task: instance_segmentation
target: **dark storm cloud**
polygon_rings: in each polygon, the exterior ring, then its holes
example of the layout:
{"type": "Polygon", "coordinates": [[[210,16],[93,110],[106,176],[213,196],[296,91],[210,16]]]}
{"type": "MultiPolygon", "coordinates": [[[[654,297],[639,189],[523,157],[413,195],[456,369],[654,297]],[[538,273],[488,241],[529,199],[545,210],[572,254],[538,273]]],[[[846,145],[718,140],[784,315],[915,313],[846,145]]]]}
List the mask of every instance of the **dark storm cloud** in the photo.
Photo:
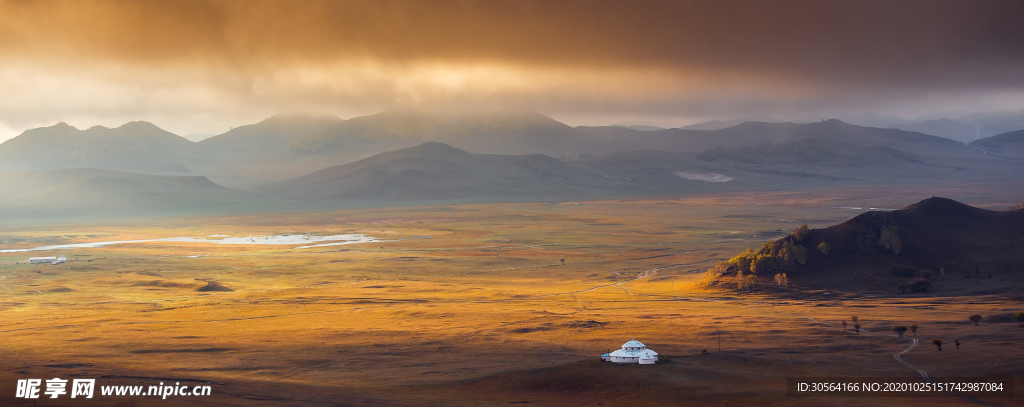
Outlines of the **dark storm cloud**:
{"type": "Polygon", "coordinates": [[[897,104],[963,93],[981,101],[988,92],[1014,101],[1024,86],[1024,1],[645,1],[489,1],[395,1],[327,2],[242,1],[0,2],[0,56],[11,62],[9,76],[21,68],[43,76],[38,81],[92,82],[116,99],[125,89],[168,89],[176,79],[198,89],[186,97],[233,109],[279,109],[271,100],[286,100],[302,106],[326,105],[336,109],[358,104],[383,107],[400,101],[509,104],[597,116],[611,112],[656,116],[687,110],[696,116],[770,114],[776,105],[795,112],[805,108],[854,109],[881,102],[897,104]]]}

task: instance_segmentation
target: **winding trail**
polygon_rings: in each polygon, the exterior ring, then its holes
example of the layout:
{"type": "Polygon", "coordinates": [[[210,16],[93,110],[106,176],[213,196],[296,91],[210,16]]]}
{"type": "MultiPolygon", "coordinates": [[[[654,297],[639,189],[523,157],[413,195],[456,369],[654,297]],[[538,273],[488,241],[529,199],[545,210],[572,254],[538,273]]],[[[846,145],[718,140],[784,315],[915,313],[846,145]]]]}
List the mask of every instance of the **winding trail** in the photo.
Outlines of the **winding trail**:
{"type": "Polygon", "coordinates": [[[912,338],[912,344],[908,347],[899,353],[892,355],[898,362],[911,369],[919,373],[925,382],[929,382],[933,382],[932,381],[928,373],[922,369],[902,359],[902,356],[910,351],[915,348],[919,344],[919,340],[916,338],[912,338]]]}

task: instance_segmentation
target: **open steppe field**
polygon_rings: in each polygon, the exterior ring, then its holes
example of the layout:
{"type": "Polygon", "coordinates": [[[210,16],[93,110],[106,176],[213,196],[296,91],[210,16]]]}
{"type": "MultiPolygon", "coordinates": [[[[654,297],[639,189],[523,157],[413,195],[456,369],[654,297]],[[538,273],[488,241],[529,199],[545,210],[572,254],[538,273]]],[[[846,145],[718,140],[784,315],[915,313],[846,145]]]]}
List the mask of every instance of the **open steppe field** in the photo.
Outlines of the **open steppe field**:
{"type": "Polygon", "coordinates": [[[697,290],[694,284],[714,262],[783,235],[803,223],[815,228],[839,223],[871,208],[898,208],[936,194],[999,210],[1019,200],[1019,186],[994,185],[865,187],[799,192],[734,193],[662,198],[573,202],[457,205],[293,213],[123,220],[2,229],[0,250],[61,244],[183,237],[364,234],[375,242],[305,248],[295,245],[236,245],[166,241],[0,254],[0,405],[57,405],[49,400],[13,400],[14,384],[20,378],[97,378],[97,385],[178,383],[212,385],[211,397],[132,397],[61,400],[62,405],[167,405],[286,406],[295,405],[804,405],[1024,405],[1020,388],[1014,398],[787,398],[786,377],[837,376],[919,377],[918,368],[933,377],[1015,376],[1017,388],[1024,386],[1024,351],[1020,346],[1023,329],[1005,315],[1024,310],[1020,293],[969,295],[870,293],[800,289],[799,275],[789,291],[763,284],[749,295],[731,289],[697,290]],[[601,364],[598,357],[634,337],[662,355],[655,366],[601,364]],[[70,261],[59,265],[27,265],[27,257],[64,254],[70,261]],[[893,324],[919,324],[918,333],[899,340],[888,331],[893,324]],[[838,323],[858,315],[865,331],[858,334],[838,323]],[[974,312],[987,316],[977,327],[966,320],[974,312]],[[946,342],[941,353],[929,342],[938,336],[946,342]],[[914,370],[893,357],[910,348],[902,357],[914,370]]]}

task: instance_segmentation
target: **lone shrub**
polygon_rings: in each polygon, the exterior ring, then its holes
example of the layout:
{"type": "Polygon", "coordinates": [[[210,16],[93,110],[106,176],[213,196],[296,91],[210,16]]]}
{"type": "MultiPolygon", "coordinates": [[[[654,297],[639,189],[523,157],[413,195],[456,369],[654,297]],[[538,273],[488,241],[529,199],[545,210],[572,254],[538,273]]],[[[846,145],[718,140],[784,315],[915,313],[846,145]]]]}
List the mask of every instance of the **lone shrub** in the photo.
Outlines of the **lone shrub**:
{"type": "Polygon", "coordinates": [[[981,322],[982,316],[979,314],[974,314],[969,317],[969,320],[975,324],[976,326],[979,325],[980,320],[981,322]]]}
{"type": "Polygon", "coordinates": [[[915,336],[917,336],[917,332],[918,326],[917,324],[913,324],[909,326],[910,329],[915,336]]]}
{"type": "Polygon", "coordinates": [[[934,338],[932,341],[932,343],[936,346],[937,346],[938,351],[941,351],[943,342],[942,339],[938,338],[934,338]]]}

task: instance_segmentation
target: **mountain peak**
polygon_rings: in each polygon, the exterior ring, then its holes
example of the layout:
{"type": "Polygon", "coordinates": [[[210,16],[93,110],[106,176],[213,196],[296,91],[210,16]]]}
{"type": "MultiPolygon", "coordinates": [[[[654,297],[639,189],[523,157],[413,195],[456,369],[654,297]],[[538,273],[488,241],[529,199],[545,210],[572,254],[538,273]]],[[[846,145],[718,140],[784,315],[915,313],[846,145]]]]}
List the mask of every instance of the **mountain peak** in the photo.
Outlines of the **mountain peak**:
{"type": "MultiPolygon", "coordinates": [[[[124,124],[116,128],[122,130],[152,130],[154,129],[164,131],[154,124],[146,121],[132,121],[124,124]]],[[[102,127],[101,125],[96,127],[102,127]]]]}
{"type": "Polygon", "coordinates": [[[929,216],[958,216],[968,214],[979,209],[952,199],[934,196],[915,203],[901,208],[900,211],[910,214],[929,216]]]}
{"type": "Polygon", "coordinates": [[[78,130],[76,127],[66,124],[68,123],[62,122],[60,122],[47,128],[59,130],[69,129],[78,130]]]}

